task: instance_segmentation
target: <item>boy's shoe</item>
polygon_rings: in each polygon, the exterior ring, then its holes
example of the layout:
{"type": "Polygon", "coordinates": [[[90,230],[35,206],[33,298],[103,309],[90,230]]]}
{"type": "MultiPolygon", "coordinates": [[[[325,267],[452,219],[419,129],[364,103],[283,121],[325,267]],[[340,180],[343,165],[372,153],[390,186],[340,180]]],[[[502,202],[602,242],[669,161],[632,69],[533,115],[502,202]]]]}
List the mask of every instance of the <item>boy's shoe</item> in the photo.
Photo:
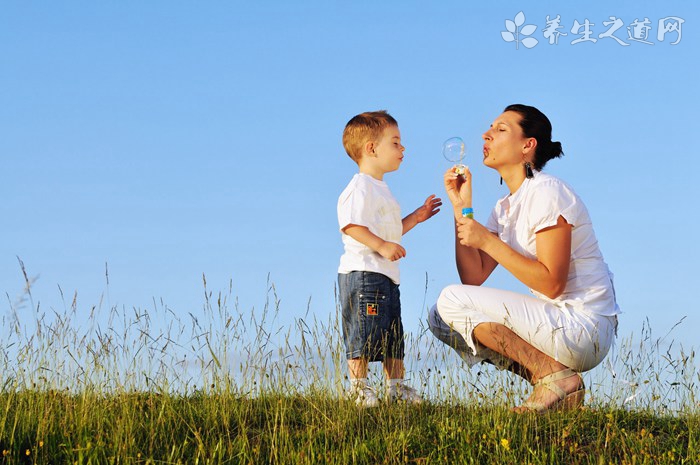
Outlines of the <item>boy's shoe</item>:
{"type": "Polygon", "coordinates": [[[395,389],[390,390],[388,397],[390,402],[403,402],[411,404],[419,404],[423,402],[423,400],[418,391],[413,388],[402,383],[398,383],[395,387],[395,389]]]}
{"type": "Polygon", "coordinates": [[[346,394],[346,399],[353,401],[357,406],[365,408],[370,408],[379,406],[379,400],[374,390],[368,386],[362,387],[352,387],[346,394]]]}

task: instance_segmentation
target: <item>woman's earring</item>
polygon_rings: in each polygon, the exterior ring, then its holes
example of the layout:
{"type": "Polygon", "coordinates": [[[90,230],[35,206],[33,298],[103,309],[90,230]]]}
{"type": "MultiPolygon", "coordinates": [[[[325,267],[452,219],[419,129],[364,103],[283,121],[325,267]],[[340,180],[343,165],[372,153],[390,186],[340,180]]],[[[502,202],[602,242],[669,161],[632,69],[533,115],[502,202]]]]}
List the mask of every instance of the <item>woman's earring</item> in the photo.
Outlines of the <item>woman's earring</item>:
{"type": "Polygon", "coordinates": [[[525,172],[526,178],[530,179],[534,177],[534,175],[532,169],[532,165],[529,161],[524,164],[525,168],[525,172]]]}

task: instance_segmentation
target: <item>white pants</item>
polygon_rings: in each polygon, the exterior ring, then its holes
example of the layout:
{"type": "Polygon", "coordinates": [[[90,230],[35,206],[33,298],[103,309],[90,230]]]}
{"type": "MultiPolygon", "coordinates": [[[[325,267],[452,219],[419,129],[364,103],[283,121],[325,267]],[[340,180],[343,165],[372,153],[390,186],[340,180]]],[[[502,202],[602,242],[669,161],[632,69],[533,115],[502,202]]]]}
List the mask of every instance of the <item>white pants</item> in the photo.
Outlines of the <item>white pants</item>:
{"type": "Polygon", "coordinates": [[[430,329],[437,338],[454,348],[470,366],[486,359],[504,368],[510,364],[509,360],[475,342],[472,334],[475,327],[481,323],[501,323],[539,350],[566,366],[580,372],[590,370],[603,360],[614,342],[618,317],[597,315],[573,310],[565,305],[559,306],[535,297],[508,291],[478,286],[462,285],[450,285],[443,290],[436,304],[429,312],[428,321],[430,329]]]}

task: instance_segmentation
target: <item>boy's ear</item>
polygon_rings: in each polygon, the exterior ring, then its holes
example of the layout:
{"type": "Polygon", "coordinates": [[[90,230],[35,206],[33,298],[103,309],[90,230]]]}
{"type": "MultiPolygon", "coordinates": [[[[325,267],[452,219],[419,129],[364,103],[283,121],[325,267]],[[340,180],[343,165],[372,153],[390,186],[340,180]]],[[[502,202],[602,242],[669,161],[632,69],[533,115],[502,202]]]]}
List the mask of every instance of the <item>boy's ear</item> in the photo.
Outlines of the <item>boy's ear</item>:
{"type": "Polygon", "coordinates": [[[364,146],[364,155],[370,156],[370,155],[374,154],[375,148],[375,146],[374,141],[367,141],[364,146]]]}

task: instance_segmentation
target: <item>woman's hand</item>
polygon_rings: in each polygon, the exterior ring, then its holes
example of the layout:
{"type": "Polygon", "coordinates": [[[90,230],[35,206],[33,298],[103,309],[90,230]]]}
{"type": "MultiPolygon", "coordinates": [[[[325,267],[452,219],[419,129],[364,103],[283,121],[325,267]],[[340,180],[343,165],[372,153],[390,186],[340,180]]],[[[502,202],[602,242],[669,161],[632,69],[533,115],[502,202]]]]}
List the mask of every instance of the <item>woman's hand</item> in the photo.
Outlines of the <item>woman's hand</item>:
{"type": "Polygon", "coordinates": [[[464,217],[457,218],[457,236],[461,245],[467,246],[476,249],[482,249],[487,240],[493,236],[485,227],[475,220],[464,217]]]}
{"type": "Polygon", "coordinates": [[[454,208],[456,218],[461,217],[461,210],[464,208],[472,208],[472,175],[468,168],[465,167],[465,172],[462,176],[456,172],[456,166],[455,165],[444,173],[444,181],[445,187],[448,197],[454,208]]]}

